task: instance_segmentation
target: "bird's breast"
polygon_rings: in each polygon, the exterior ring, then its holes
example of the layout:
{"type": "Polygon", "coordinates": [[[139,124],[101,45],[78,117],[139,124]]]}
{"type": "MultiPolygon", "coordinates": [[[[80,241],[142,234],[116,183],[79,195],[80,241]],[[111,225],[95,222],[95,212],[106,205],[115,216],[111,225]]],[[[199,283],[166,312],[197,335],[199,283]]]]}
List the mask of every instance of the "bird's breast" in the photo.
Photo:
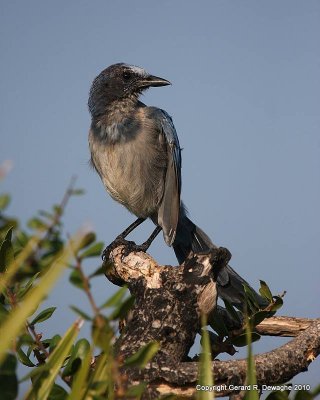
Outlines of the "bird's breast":
{"type": "Polygon", "coordinates": [[[107,130],[104,127],[104,133],[99,130],[91,129],[89,136],[89,142],[92,161],[103,182],[106,189],[113,198],[127,207],[129,211],[140,217],[148,217],[156,212],[163,195],[167,160],[166,155],[165,146],[160,135],[147,124],[140,124],[135,123],[134,129],[127,128],[123,130],[123,125],[118,127],[114,125],[109,129],[109,133],[112,129],[112,138],[117,140],[111,140],[107,130]]]}

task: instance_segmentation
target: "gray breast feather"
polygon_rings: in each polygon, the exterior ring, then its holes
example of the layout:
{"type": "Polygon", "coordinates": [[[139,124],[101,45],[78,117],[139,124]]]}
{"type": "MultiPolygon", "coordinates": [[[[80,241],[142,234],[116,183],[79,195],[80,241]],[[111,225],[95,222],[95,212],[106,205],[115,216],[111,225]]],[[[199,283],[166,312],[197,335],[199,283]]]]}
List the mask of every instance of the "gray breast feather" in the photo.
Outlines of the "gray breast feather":
{"type": "Polygon", "coordinates": [[[127,207],[129,211],[140,217],[148,217],[156,213],[163,195],[164,187],[164,180],[167,161],[165,152],[161,143],[159,133],[148,119],[142,119],[137,123],[136,121],[130,129],[130,123],[122,124],[118,124],[107,129],[103,126],[97,127],[92,127],[89,134],[89,144],[93,163],[103,182],[107,190],[113,198],[127,207]]]}

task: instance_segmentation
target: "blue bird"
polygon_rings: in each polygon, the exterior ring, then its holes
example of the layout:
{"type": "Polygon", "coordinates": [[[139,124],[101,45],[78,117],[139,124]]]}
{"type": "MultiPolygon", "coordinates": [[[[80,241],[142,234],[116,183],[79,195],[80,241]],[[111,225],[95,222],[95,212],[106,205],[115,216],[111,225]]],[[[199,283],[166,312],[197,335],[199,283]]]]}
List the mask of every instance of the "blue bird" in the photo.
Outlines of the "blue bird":
{"type": "MultiPolygon", "coordinates": [[[[168,80],[149,74],[145,69],[123,63],[119,63],[110,66],[104,70],[94,79],[90,91],[88,105],[92,120],[89,135],[89,145],[91,153],[91,162],[101,179],[106,189],[113,199],[124,205],[129,211],[138,217],[115,241],[121,242],[130,232],[149,217],[157,226],[149,239],[137,248],[145,251],[162,229],[165,242],[173,248],[180,264],[192,253],[206,252],[215,247],[208,236],[188,218],[185,207],[180,198],[181,190],[181,150],[177,133],[171,118],[167,112],[159,108],[147,106],[139,100],[141,93],[147,88],[170,85],[168,80]]],[[[219,295],[241,309],[244,293],[243,284],[249,285],[229,265],[220,271],[217,280],[219,295]]],[[[265,306],[265,301],[256,293],[257,301],[265,306]]]]}

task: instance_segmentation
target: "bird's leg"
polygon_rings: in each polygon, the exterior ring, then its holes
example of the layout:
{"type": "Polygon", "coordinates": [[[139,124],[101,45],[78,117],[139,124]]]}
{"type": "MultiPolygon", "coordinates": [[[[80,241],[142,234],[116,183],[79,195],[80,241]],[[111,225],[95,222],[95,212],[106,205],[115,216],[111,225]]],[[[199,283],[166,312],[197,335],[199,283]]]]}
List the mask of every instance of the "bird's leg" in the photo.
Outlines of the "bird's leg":
{"type": "Polygon", "coordinates": [[[140,245],[135,245],[135,250],[138,251],[147,251],[151,244],[160,232],[161,232],[162,228],[159,226],[157,226],[154,230],[150,236],[145,242],[140,245]]]}
{"type": "Polygon", "coordinates": [[[123,258],[127,256],[132,252],[140,252],[138,251],[146,252],[150,246],[153,241],[162,229],[161,227],[157,226],[152,233],[148,239],[140,245],[137,245],[135,242],[131,241],[127,241],[127,242],[122,252],[122,256],[123,258]]]}
{"type": "Polygon", "coordinates": [[[119,234],[113,242],[106,247],[102,254],[102,258],[103,260],[108,259],[111,252],[113,250],[117,247],[121,245],[125,245],[126,246],[131,245],[131,246],[136,244],[132,241],[127,241],[125,238],[135,229],[141,224],[145,221],[145,218],[139,218],[136,220],[130,225],[120,234],[119,234]]]}
{"type": "Polygon", "coordinates": [[[123,257],[127,256],[130,253],[134,251],[141,251],[146,252],[154,240],[162,229],[159,225],[156,227],[150,236],[145,242],[138,246],[135,242],[125,240],[125,237],[144,221],[141,217],[132,224],[109,245],[104,251],[102,256],[103,260],[108,258],[112,250],[120,245],[124,245],[125,247],[123,250],[123,257]]]}
{"type": "Polygon", "coordinates": [[[129,234],[141,224],[145,221],[145,218],[139,218],[135,221],[120,234],[115,240],[121,239],[125,239],[129,234]]]}

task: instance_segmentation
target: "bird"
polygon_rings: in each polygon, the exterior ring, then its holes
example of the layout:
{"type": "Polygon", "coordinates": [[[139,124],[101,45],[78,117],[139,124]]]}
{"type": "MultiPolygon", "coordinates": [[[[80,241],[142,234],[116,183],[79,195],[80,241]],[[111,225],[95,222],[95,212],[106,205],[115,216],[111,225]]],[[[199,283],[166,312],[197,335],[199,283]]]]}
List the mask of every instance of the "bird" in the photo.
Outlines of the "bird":
{"type": "MultiPolygon", "coordinates": [[[[125,207],[138,218],[124,231],[117,238],[114,243],[125,240],[128,234],[149,217],[156,226],[149,238],[137,248],[146,251],[156,236],[162,231],[165,243],[172,246],[179,263],[183,263],[190,254],[209,251],[215,247],[207,234],[203,231],[188,217],[185,205],[181,199],[181,149],[178,136],[171,117],[165,110],[152,106],[148,106],[140,101],[140,95],[149,88],[171,85],[170,81],[151,74],[141,67],[124,63],[116,63],[106,68],[94,79],[89,92],[88,106],[91,117],[91,124],[89,132],[89,144],[92,165],[99,175],[107,191],[113,199],[125,206],[125,207]]],[[[251,286],[229,265],[220,271],[217,279],[218,295],[241,310],[244,297],[244,285],[251,286]]],[[[257,300],[262,306],[266,305],[264,299],[254,291],[257,300]]]]}

